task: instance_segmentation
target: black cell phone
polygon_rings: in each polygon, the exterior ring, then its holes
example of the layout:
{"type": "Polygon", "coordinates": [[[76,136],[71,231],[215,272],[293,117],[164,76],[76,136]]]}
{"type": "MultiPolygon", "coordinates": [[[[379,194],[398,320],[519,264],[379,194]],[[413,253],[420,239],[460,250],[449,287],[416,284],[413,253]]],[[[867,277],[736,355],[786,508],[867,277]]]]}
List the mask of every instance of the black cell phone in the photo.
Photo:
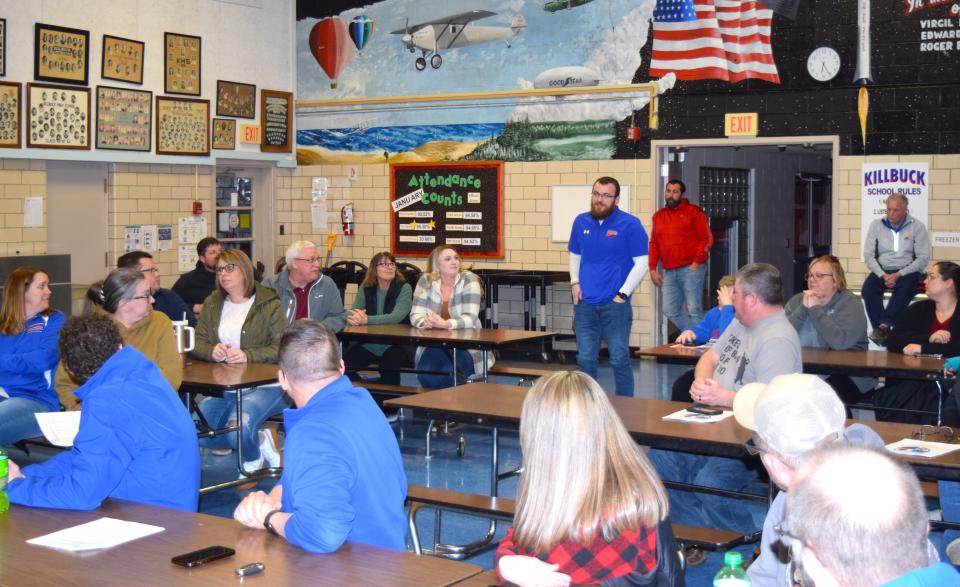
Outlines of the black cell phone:
{"type": "Polygon", "coordinates": [[[717,416],[723,414],[723,409],[715,408],[699,404],[695,404],[685,409],[689,412],[709,416],[717,416]]]}
{"type": "Polygon", "coordinates": [[[202,565],[215,560],[232,556],[235,554],[235,550],[231,548],[223,546],[212,546],[173,557],[170,561],[174,564],[185,567],[190,568],[202,565]]]}

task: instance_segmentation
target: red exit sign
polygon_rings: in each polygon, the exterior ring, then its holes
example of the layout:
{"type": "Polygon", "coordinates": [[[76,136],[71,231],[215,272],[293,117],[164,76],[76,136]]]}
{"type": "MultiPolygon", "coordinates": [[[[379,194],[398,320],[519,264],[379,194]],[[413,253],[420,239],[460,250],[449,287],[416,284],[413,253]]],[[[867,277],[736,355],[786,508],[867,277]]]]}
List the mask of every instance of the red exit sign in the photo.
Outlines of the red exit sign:
{"type": "Polygon", "coordinates": [[[261,140],[260,130],[260,126],[255,124],[240,124],[240,143],[260,144],[261,140]]]}
{"type": "Polygon", "coordinates": [[[756,136],[758,132],[758,113],[729,113],[725,115],[725,136],[756,136]]]}

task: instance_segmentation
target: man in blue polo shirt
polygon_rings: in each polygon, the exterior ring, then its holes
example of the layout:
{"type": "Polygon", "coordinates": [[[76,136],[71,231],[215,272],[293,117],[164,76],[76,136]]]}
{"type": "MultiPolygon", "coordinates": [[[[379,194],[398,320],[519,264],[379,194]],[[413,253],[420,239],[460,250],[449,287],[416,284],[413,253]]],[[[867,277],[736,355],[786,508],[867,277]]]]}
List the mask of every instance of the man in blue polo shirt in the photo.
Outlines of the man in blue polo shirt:
{"type": "Polygon", "coordinates": [[[648,257],[648,236],[639,219],[619,209],[620,185],[615,178],[604,176],[593,183],[590,212],[579,214],[574,221],[569,242],[571,287],[574,306],[574,327],[578,348],[578,365],[580,370],[596,378],[601,341],[606,341],[614,374],[616,395],[632,396],[634,392],[633,374],[629,360],[629,338],[632,322],[631,294],[646,273],[648,257]]]}

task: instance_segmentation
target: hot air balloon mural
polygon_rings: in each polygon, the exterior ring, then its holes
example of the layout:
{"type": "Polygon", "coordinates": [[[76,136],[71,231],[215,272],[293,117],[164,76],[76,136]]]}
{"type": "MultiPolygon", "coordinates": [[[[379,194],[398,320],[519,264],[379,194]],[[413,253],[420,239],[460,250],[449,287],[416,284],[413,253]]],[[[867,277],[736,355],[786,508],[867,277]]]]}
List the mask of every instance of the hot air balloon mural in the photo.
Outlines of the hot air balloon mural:
{"type": "Polygon", "coordinates": [[[349,26],[349,34],[355,45],[358,51],[362,51],[364,47],[369,41],[373,34],[374,30],[374,23],[367,15],[360,15],[353,18],[349,26]]]}
{"type": "Polygon", "coordinates": [[[315,24],[310,33],[308,40],[310,50],[316,60],[331,80],[331,88],[337,88],[337,79],[340,73],[353,55],[354,45],[350,40],[346,24],[340,19],[336,17],[330,17],[321,20],[315,24]]]}

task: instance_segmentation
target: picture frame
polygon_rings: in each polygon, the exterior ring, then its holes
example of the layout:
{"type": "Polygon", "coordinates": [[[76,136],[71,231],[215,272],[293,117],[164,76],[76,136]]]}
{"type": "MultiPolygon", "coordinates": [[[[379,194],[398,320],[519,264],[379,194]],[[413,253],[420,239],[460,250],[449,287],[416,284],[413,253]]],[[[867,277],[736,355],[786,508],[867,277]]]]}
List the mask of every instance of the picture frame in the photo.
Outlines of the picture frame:
{"type": "Polygon", "coordinates": [[[104,34],[102,43],[101,78],[141,85],[143,84],[143,68],[145,61],[145,42],[113,36],[104,34]]]}
{"type": "Polygon", "coordinates": [[[81,85],[87,85],[89,70],[89,31],[40,23],[35,23],[34,79],[40,81],[57,82],[81,85]]]}
{"type": "Polygon", "coordinates": [[[237,118],[254,119],[256,107],[256,85],[222,80],[217,80],[216,115],[237,118]]]}
{"type": "Polygon", "coordinates": [[[164,32],[164,92],[168,94],[175,94],[199,96],[201,92],[201,75],[202,41],[201,37],[176,33],[164,32]]]}
{"type": "Polygon", "coordinates": [[[213,135],[212,139],[213,143],[212,148],[222,150],[236,150],[236,120],[225,118],[213,118],[213,135]]]}
{"type": "Polygon", "coordinates": [[[210,155],[210,101],[202,99],[180,98],[156,96],[156,153],[171,155],[210,155]]]}
{"type": "Polygon", "coordinates": [[[292,92],[287,92],[263,89],[260,94],[261,130],[261,152],[292,153],[292,130],[293,96],[292,92]]]}
{"type": "Polygon", "coordinates": [[[22,87],[19,82],[0,81],[0,148],[21,148],[21,119],[22,87]]]}
{"type": "Polygon", "coordinates": [[[153,93],[150,91],[98,85],[96,89],[96,107],[97,111],[95,149],[105,149],[150,152],[152,145],[152,123],[153,93]]]}
{"type": "Polygon", "coordinates": [[[7,45],[6,40],[7,23],[5,18],[0,18],[0,77],[1,77],[6,75],[6,49],[7,45]]]}
{"type": "Polygon", "coordinates": [[[37,83],[28,83],[26,92],[27,108],[27,123],[24,128],[29,148],[71,149],[90,150],[90,89],[77,87],[37,83]]]}

